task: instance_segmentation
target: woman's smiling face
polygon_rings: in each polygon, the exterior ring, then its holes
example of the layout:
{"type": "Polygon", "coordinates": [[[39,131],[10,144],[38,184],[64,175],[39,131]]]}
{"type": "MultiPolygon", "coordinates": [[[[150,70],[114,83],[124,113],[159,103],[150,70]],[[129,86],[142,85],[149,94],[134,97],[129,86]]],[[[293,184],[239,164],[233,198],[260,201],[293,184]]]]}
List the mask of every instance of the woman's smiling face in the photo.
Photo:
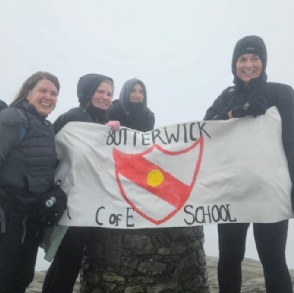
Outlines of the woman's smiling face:
{"type": "Polygon", "coordinates": [[[255,54],[243,54],[237,59],[236,66],[236,73],[240,80],[245,84],[249,83],[250,80],[254,78],[258,78],[261,74],[262,70],[262,62],[259,56],[255,54]]]}
{"type": "Polygon", "coordinates": [[[46,79],[42,79],[37,83],[33,89],[29,91],[27,98],[28,102],[34,106],[39,114],[43,116],[46,116],[50,114],[54,109],[57,103],[58,91],[55,85],[51,81],[46,79]]]}

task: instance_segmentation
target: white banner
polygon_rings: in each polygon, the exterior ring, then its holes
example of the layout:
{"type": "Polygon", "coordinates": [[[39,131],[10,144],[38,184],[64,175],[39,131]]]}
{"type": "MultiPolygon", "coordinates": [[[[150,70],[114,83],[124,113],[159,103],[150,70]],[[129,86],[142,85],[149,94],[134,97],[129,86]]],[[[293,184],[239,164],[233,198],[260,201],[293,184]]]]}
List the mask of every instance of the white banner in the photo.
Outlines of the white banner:
{"type": "Polygon", "coordinates": [[[56,175],[56,180],[61,180],[63,188],[68,195],[69,216],[65,214],[59,224],[69,226],[95,226],[111,228],[149,228],[189,226],[216,223],[255,222],[275,222],[293,217],[290,198],[291,183],[281,137],[281,121],[277,108],[270,108],[266,114],[255,118],[250,117],[220,121],[191,122],[159,128],[145,134],[126,128],[112,132],[108,126],[89,123],[77,122],[68,123],[56,136],[57,151],[60,162],[56,175]]]}

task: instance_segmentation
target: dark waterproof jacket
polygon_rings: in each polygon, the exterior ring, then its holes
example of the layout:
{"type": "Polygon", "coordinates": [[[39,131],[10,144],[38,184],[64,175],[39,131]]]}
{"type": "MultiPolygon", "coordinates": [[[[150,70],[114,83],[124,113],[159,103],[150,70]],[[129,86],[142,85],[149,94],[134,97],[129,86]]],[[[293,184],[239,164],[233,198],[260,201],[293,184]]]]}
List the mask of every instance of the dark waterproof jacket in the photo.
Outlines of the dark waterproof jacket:
{"type": "Polygon", "coordinates": [[[83,109],[82,107],[77,107],[72,109],[58,117],[54,123],[53,124],[55,132],[56,133],[58,133],[67,123],[72,122],[90,122],[94,123],[105,124],[106,122],[106,118],[105,120],[106,115],[102,111],[100,112],[92,113],[83,109]]]}
{"type": "Polygon", "coordinates": [[[137,115],[135,116],[130,114],[125,111],[124,110],[119,100],[114,100],[108,114],[108,120],[115,120],[120,122],[121,126],[123,126],[136,130],[143,132],[153,130],[155,122],[155,120],[154,113],[148,108],[141,114],[143,115],[137,115]]]}
{"type": "Polygon", "coordinates": [[[43,117],[39,115],[34,106],[26,102],[22,102],[19,110],[12,107],[5,109],[0,112],[0,134],[1,138],[0,149],[0,185],[6,192],[19,206],[25,210],[31,209],[38,200],[40,195],[48,191],[54,183],[54,173],[57,160],[54,138],[54,133],[52,124],[43,117]]]}
{"type": "MultiPolygon", "coordinates": [[[[265,106],[268,108],[276,106],[280,114],[282,121],[282,137],[284,149],[288,163],[290,175],[292,182],[292,186],[294,186],[294,93],[293,88],[287,85],[278,83],[268,82],[265,85],[264,101],[267,105],[265,106]]],[[[224,90],[220,96],[216,99],[211,107],[207,110],[204,120],[213,120],[218,114],[229,112],[233,107],[247,103],[247,98],[251,91],[246,91],[233,86],[224,90]]],[[[292,188],[292,207],[294,210],[294,188],[292,188]]]]}
{"type": "Polygon", "coordinates": [[[119,121],[121,125],[129,128],[143,132],[153,130],[155,121],[154,113],[148,108],[147,103],[147,93],[145,85],[142,81],[136,78],[134,78],[125,82],[120,93],[119,100],[113,101],[108,113],[108,120],[114,120],[119,121]],[[132,89],[135,84],[140,84],[143,90],[144,99],[142,103],[134,103],[130,102],[130,96],[132,89]]]}

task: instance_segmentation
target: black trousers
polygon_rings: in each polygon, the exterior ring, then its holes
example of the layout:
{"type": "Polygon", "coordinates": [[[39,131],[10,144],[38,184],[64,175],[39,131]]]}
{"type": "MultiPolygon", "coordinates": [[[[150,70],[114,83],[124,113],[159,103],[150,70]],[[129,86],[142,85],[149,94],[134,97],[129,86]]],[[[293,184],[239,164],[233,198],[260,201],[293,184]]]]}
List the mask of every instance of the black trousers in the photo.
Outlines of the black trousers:
{"type": "MultiPolygon", "coordinates": [[[[288,230],[288,221],[281,221],[281,222],[265,224],[253,224],[254,236],[258,254],[263,267],[266,289],[266,293],[293,293],[292,283],[286,262],[285,252],[288,230]]],[[[218,271],[219,293],[239,293],[241,290],[242,277],[241,268],[241,264],[244,258],[247,232],[250,223],[238,223],[234,224],[218,224],[219,246],[219,256],[218,271]]]]}
{"type": "Polygon", "coordinates": [[[29,285],[33,280],[37,254],[40,237],[39,232],[39,226],[35,223],[26,215],[9,204],[4,208],[6,219],[6,232],[0,234],[0,293],[24,293],[29,285]]]}
{"type": "Polygon", "coordinates": [[[43,284],[42,293],[73,293],[73,288],[80,270],[82,261],[84,248],[86,244],[88,237],[89,232],[91,228],[85,227],[70,227],[66,233],[50,266],[48,270],[43,284]]]}

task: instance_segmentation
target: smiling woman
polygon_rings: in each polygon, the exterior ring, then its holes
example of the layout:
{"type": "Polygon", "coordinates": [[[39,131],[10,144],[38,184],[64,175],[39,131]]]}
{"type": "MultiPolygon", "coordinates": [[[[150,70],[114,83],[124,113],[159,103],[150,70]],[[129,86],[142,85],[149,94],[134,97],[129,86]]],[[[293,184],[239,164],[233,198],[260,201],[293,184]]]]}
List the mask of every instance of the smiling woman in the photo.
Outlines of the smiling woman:
{"type": "Polygon", "coordinates": [[[23,86],[20,90],[15,100],[11,104],[12,107],[17,107],[23,102],[27,100],[29,104],[33,105],[36,111],[42,116],[48,116],[55,108],[57,102],[57,98],[59,93],[60,87],[58,79],[53,75],[47,72],[37,72],[28,79],[25,82],[23,86]]]}
{"type": "Polygon", "coordinates": [[[8,292],[23,293],[33,278],[36,259],[41,232],[42,222],[40,207],[46,194],[50,196],[54,186],[54,173],[57,160],[55,147],[53,126],[45,118],[55,107],[60,86],[57,77],[47,72],[37,72],[28,78],[24,83],[15,99],[10,106],[0,112],[0,135],[1,139],[0,146],[0,219],[1,226],[0,241],[0,292],[8,292]]]}
{"type": "MultiPolygon", "coordinates": [[[[64,234],[62,227],[55,227],[54,233],[50,234],[51,231],[47,231],[44,242],[45,242],[46,259],[51,259],[53,254],[54,259],[50,266],[45,278],[42,290],[43,293],[69,293],[73,292],[73,288],[80,270],[84,247],[91,233],[92,229],[88,227],[72,227],[67,228],[64,234]]],[[[77,93],[80,106],[71,109],[57,118],[54,124],[54,130],[57,133],[68,123],[73,121],[90,123],[105,124],[114,130],[119,127],[118,121],[107,121],[107,111],[110,105],[112,99],[114,88],[114,84],[112,78],[99,74],[85,74],[79,80],[77,86],[77,93]]]]}
{"type": "Polygon", "coordinates": [[[243,54],[237,59],[236,66],[236,73],[239,78],[244,84],[248,84],[249,83],[251,79],[257,78],[261,75],[262,69],[262,62],[259,56],[255,54],[243,54]]]}
{"type": "Polygon", "coordinates": [[[49,80],[45,79],[43,79],[38,82],[35,87],[31,90],[30,91],[27,97],[27,101],[28,100],[30,104],[34,105],[36,109],[42,116],[46,116],[52,112],[56,105],[58,93],[58,91],[54,83],[49,80]]]}
{"type": "MultiPolygon", "coordinates": [[[[289,168],[292,184],[292,209],[294,210],[294,140],[294,90],[289,85],[271,82],[267,82],[266,68],[267,64],[267,52],[265,43],[259,36],[251,35],[240,39],[235,46],[231,65],[235,86],[226,88],[207,111],[204,120],[227,120],[233,118],[242,118],[246,116],[256,117],[264,114],[268,108],[275,106],[278,110],[282,120],[282,141],[289,168]]],[[[263,267],[266,287],[266,292],[292,293],[293,289],[286,261],[285,250],[288,232],[288,220],[278,222],[262,224],[253,222],[254,238],[258,254],[263,267]]],[[[247,233],[250,223],[218,224],[219,261],[218,266],[218,278],[220,293],[240,292],[242,283],[242,274],[241,267],[245,252],[245,245],[247,233]]]]}

